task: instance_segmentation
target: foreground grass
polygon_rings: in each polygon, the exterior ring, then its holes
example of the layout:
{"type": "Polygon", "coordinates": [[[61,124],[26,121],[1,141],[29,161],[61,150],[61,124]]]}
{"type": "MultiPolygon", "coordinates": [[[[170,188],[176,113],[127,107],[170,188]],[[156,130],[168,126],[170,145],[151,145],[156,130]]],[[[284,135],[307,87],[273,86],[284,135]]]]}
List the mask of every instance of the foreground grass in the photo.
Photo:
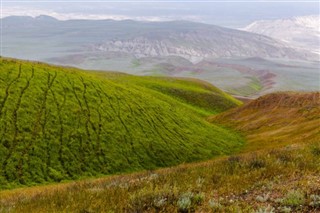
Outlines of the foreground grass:
{"type": "Polygon", "coordinates": [[[37,187],[0,192],[0,212],[194,212],[273,212],[313,212],[320,211],[320,142],[312,142],[306,145],[294,145],[276,150],[262,151],[221,158],[203,163],[187,164],[172,168],[151,171],[128,175],[116,176],[105,178],[48,186],[37,187]]]}
{"type": "Polygon", "coordinates": [[[240,104],[239,102],[216,88],[203,82],[196,82],[191,80],[138,77],[116,73],[103,73],[89,72],[72,68],[67,68],[40,63],[0,58],[0,189],[9,188],[26,185],[35,185],[112,174],[147,170],[176,165],[181,163],[199,161],[234,152],[242,146],[244,140],[236,132],[205,121],[204,115],[220,112],[240,104]],[[202,100],[203,95],[208,99],[202,100]]]}

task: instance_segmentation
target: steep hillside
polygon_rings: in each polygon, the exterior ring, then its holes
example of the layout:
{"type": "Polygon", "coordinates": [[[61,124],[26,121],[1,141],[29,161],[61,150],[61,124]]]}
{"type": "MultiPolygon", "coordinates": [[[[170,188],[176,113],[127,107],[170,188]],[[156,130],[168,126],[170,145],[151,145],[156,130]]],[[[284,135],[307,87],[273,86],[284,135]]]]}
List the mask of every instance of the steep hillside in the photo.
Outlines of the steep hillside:
{"type": "Polygon", "coordinates": [[[209,118],[210,122],[225,124],[223,125],[237,129],[245,135],[248,141],[247,150],[273,148],[288,144],[315,141],[320,140],[320,92],[306,93],[298,93],[280,92],[282,93],[277,93],[266,95],[250,102],[240,107],[209,118]]]}
{"type": "Polygon", "coordinates": [[[0,169],[0,188],[13,187],[20,184],[32,184],[65,180],[75,178],[134,171],[174,165],[184,162],[198,161],[234,151],[242,144],[242,139],[232,131],[210,124],[203,119],[203,115],[224,110],[239,104],[236,100],[215,88],[202,82],[195,82],[191,80],[136,77],[117,73],[99,73],[87,72],[71,68],[57,67],[43,64],[0,58],[0,169]],[[201,96],[211,97],[200,101],[201,96]],[[187,94],[192,93],[191,99],[187,94]]]}

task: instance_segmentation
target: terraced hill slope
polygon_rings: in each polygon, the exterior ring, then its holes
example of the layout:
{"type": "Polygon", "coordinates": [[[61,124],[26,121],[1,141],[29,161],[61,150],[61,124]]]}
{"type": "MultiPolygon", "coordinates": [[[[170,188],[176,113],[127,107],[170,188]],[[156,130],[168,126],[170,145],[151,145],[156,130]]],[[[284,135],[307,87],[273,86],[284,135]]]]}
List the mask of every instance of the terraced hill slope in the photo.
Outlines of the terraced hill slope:
{"type": "Polygon", "coordinates": [[[210,117],[209,120],[215,123],[220,123],[240,131],[247,137],[248,142],[246,150],[250,150],[272,148],[289,144],[301,142],[320,141],[320,92],[306,93],[280,92],[263,96],[242,106],[228,111],[219,115],[210,117]]]}
{"type": "Polygon", "coordinates": [[[234,132],[209,123],[203,119],[203,115],[222,111],[240,104],[236,100],[210,85],[192,80],[173,79],[165,78],[138,77],[114,73],[93,73],[70,68],[55,67],[45,64],[29,62],[0,58],[0,188],[13,187],[20,184],[33,184],[71,179],[82,177],[150,169],[182,163],[207,159],[217,155],[226,154],[236,150],[242,143],[242,138],[234,132]]]}

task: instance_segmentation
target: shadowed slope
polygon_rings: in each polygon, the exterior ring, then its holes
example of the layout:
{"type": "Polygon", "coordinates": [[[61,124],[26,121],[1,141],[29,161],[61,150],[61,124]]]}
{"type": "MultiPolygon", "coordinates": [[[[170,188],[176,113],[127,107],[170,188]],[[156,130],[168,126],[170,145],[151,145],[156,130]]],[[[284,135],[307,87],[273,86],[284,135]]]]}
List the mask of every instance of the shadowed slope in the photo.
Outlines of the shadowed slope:
{"type": "Polygon", "coordinates": [[[320,92],[306,93],[300,93],[280,92],[277,93],[266,95],[250,102],[238,108],[233,109],[219,115],[210,117],[209,121],[216,123],[220,123],[238,130],[246,135],[248,142],[247,149],[253,150],[253,149],[270,147],[270,148],[282,145],[300,142],[306,142],[318,140],[320,139],[320,92]]]}

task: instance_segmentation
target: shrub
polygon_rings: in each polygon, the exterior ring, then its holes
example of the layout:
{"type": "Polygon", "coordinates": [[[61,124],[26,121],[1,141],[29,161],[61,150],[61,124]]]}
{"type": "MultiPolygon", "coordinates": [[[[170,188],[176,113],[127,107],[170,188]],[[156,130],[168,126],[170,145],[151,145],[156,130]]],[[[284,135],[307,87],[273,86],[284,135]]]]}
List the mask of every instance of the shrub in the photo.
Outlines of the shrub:
{"type": "Polygon", "coordinates": [[[154,206],[157,208],[161,209],[163,207],[167,204],[167,198],[163,197],[159,197],[155,198],[154,202],[154,206]]]}
{"type": "Polygon", "coordinates": [[[189,192],[185,193],[180,196],[178,201],[177,204],[179,211],[180,212],[189,212],[192,206],[192,201],[193,193],[189,192]]]}
{"type": "Polygon", "coordinates": [[[197,187],[201,188],[203,185],[205,181],[205,179],[201,177],[199,177],[196,182],[197,187]]]}
{"type": "Polygon", "coordinates": [[[203,201],[205,197],[204,193],[197,193],[187,192],[182,194],[181,194],[177,202],[177,204],[179,212],[193,212],[195,207],[198,205],[200,205],[203,201]]]}
{"type": "Polygon", "coordinates": [[[167,189],[168,190],[154,191],[150,191],[148,190],[139,192],[139,193],[134,194],[130,197],[129,212],[133,211],[136,212],[141,212],[152,209],[156,209],[161,210],[159,209],[164,209],[166,205],[170,203],[174,203],[176,199],[173,192],[172,192],[167,189]]]}
{"type": "Polygon", "coordinates": [[[283,206],[285,207],[280,207],[279,210],[281,213],[290,213],[292,211],[291,207],[289,207],[283,206]]]}
{"type": "Polygon", "coordinates": [[[309,206],[315,207],[316,208],[320,207],[320,195],[317,195],[314,194],[310,195],[310,197],[311,203],[310,201],[309,206]]]}
{"type": "Polygon", "coordinates": [[[319,144],[315,144],[311,146],[311,153],[316,156],[320,156],[320,142],[319,144]]]}
{"type": "Polygon", "coordinates": [[[238,156],[233,156],[229,157],[226,161],[226,166],[225,170],[227,173],[228,174],[233,174],[235,170],[237,167],[241,167],[241,158],[238,156]]]}
{"type": "Polygon", "coordinates": [[[292,157],[289,152],[279,152],[281,153],[277,153],[276,156],[278,160],[282,163],[287,163],[292,161],[292,157]]]}
{"type": "Polygon", "coordinates": [[[282,203],[283,205],[297,207],[295,206],[303,205],[305,203],[305,199],[304,195],[301,191],[297,190],[292,190],[288,192],[286,196],[282,201],[282,203]]]}
{"type": "Polygon", "coordinates": [[[274,213],[275,212],[275,208],[269,205],[266,207],[261,207],[255,212],[258,213],[274,213]]]}
{"type": "Polygon", "coordinates": [[[250,160],[249,163],[249,168],[252,169],[259,169],[265,167],[266,165],[265,161],[262,159],[256,158],[254,158],[250,160]]]}
{"type": "Polygon", "coordinates": [[[265,202],[269,200],[269,193],[267,193],[267,194],[262,196],[258,195],[256,198],[257,201],[261,202],[265,202]]]}
{"type": "Polygon", "coordinates": [[[223,206],[219,203],[221,202],[214,200],[216,199],[210,199],[208,205],[209,203],[209,207],[213,210],[218,210],[222,208],[223,206]]]}
{"type": "Polygon", "coordinates": [[[197,193],[199,194],[195,194],[193,198],[193,202],[198,205],[200,205],[203,201],[205,197],[204,193],[197,193]]]}

